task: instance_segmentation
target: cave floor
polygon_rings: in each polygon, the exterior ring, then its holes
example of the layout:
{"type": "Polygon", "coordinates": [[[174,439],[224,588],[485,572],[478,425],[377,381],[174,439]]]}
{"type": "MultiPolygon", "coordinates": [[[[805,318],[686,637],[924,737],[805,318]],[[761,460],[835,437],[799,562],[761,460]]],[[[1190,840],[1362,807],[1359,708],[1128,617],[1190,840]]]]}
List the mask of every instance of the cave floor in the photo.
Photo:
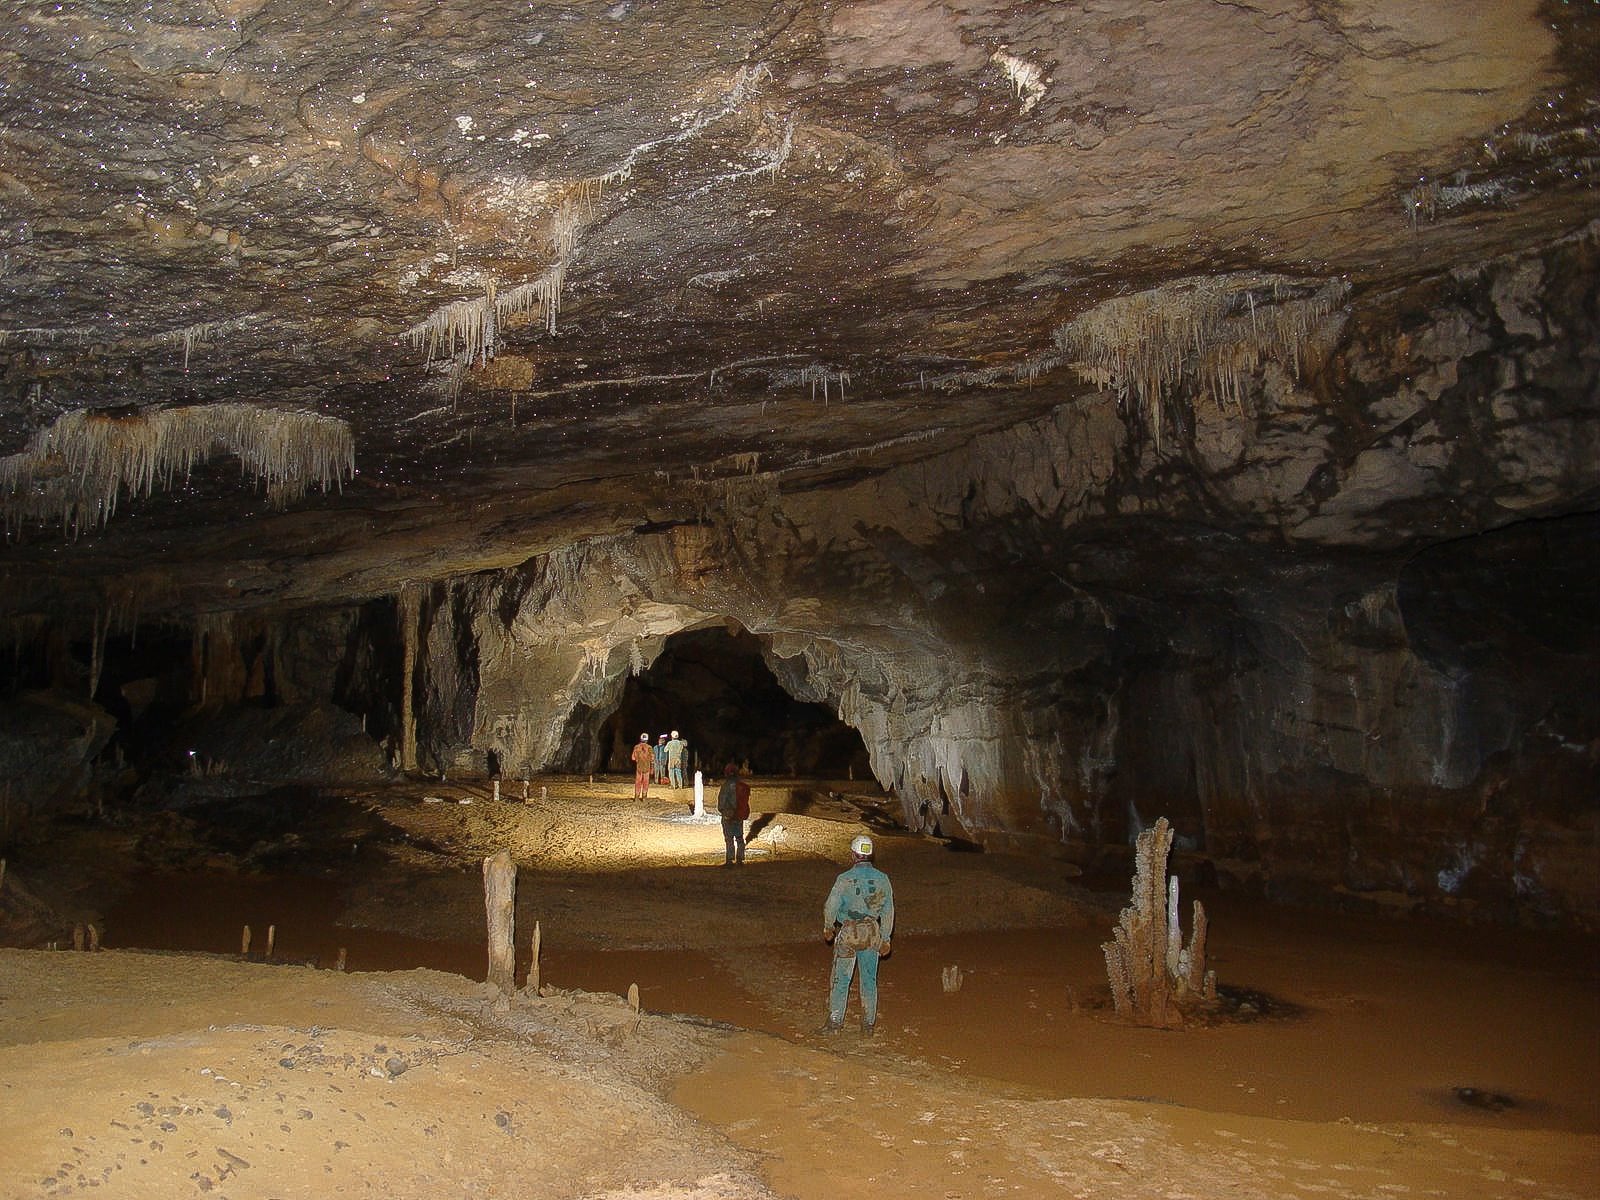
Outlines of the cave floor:
{"type": "Polygon", "coordinates": [[[344,807],[308,800],[295,821],[219,846],[196,815],[168,827],[168,861],[153,864],[145,834],[84,832],[61,843],[82,916],[99,918],[107,953],[0,952],[0,1194],[274,1195],[825,1196],[1589,1196],[1600,1179],[1600,996],[1593,938],[1289,910],[1207,894],[1211,959],[1222,984],[1260,1011],[1176,1034],[1130,1028],[1109,1020],[1101,951],[1124,896],[1086,891],[1063,865],[970,853],[882,828],[868,790],[808,781],[755,781],[755,838],[745,867],[724,871],[718,824],[690,820],[688,791],[633,801],[630,780],[536,779],[522,804],[519,784],[409,784],[344,793],[344,807]],[[828,953],[816,939],[822,897],[860,830],[873,832],[901,910],[894,954],[883,966],[880,1035],[819,1035],[828,953]],[[481,858],[504,845],[519,858],[519,981],[526,975],[533,921],[541,925],[544,995],[497,1014],[483,999],[481,858]],[[236,958],[243,922],[254,925],[253,962],[236,958]],[[259,961],[268,924],[277,936],[273,963],[259,961]],[[960,966],[960,990],[944,991],[942,973],[960,966]],[[642,1016],[621,998],[637,982],[642,1016]],[[349,973],[325,969],[345,947],[349,973]]]}

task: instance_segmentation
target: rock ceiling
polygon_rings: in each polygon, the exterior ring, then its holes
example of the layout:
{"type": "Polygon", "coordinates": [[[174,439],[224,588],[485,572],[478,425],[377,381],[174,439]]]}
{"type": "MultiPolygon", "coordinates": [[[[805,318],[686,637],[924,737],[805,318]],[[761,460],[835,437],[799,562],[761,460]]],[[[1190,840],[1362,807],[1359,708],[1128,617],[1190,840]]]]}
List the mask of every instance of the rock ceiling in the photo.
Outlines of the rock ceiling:
{"type": "Polygon", "coordinates": [[[1212,356],[1217,395],[1269,357],[1298,358],[1330,318],[1380,325],[1409,285],[1581,233],[1595,216],[1600,25],[1593,6],[1519,0],[1003,3],[969,0],[880,0],[874,3],[544,3],[160,1],[0,5],[0,423],[3,613],[34,612],[121,576],[160,573],[189,606],[322,601],[513,562],[588,535],[692,517],[698,481],[761,470],[803,489],[952,450],[1081,398],[1182,442],[1162,398],[1188,366],[1160,348],[1228,321],[1250,325],[1212,356]],[[129,466],[82,458],[122,438],[129,466]],[[262,479],[241,486],[236,463],[205,464],[220,446],[262,479]]]}

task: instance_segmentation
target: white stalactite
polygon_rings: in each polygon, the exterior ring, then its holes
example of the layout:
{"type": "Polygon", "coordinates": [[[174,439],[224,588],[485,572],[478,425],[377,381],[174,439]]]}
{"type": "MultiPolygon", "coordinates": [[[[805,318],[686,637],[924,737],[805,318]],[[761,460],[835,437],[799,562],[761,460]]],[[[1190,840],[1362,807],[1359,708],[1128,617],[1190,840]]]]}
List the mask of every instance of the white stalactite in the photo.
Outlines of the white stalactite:
{"type": "Polygon", "coordinates": [[[107,523],[123,495],[147,496],[218,454],[236,455],[247,478],[264,485],[268,500],[277,508],[302,498],[314,484],[326,492],[354,475],[354,442],[346,422],[319,414],[233,403],[142,410],[129,414],[84,409],[64,413],[51,426],[36,433],[23,452],[0,459],[0,515],[8,526],[27,520],[59,519],[65,530],[77,534],[107,523]]]}

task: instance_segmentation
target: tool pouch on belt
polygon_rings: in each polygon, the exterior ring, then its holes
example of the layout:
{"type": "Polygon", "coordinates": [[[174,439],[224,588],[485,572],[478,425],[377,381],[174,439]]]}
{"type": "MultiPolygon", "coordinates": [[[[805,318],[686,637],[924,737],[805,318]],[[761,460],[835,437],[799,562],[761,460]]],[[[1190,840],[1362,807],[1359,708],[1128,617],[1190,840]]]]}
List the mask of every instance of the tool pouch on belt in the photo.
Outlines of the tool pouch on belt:
{"type": "Polygon", "coordinates": [[[860,950],[881,948],[882,940],[879,924],[876,918],[870,917],[843,920],[840,924],[834,940],[834,952],[836,957],[846,957],[860,950]]]}

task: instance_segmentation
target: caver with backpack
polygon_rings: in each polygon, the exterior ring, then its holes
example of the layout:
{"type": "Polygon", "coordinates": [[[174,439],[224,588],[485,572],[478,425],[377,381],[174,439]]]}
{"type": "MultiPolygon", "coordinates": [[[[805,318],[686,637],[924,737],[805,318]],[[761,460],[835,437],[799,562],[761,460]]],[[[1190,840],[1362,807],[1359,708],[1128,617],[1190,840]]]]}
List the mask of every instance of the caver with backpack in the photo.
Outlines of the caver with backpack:
{"type": "Polygon", "coordinates": [[[719,790],[717,805],[724,837],[726,857],[723,866],[728,867],[743,864],[745,855],[745,820],[749,817],[749,784],[738,777],[736,765],[730,763],[725,766],[724,780],[719,790]]]}
{"type": "Polygon", "coordinates": [[[842,1029],[852,976],[859,974],[859,990],[862,1006],[861,1033],[872,1036],[877,1022],[877,973],[880,958],[889,956],[895,916],[892,888],[888,876],[873,864],[874,846],[869,836],[856,836],[851,843],[853,865],[837,877],[824,906],[823,939],[834,947],[830,985],[829,1017],[821,1032],[832,1033],[842,1029]]]}

